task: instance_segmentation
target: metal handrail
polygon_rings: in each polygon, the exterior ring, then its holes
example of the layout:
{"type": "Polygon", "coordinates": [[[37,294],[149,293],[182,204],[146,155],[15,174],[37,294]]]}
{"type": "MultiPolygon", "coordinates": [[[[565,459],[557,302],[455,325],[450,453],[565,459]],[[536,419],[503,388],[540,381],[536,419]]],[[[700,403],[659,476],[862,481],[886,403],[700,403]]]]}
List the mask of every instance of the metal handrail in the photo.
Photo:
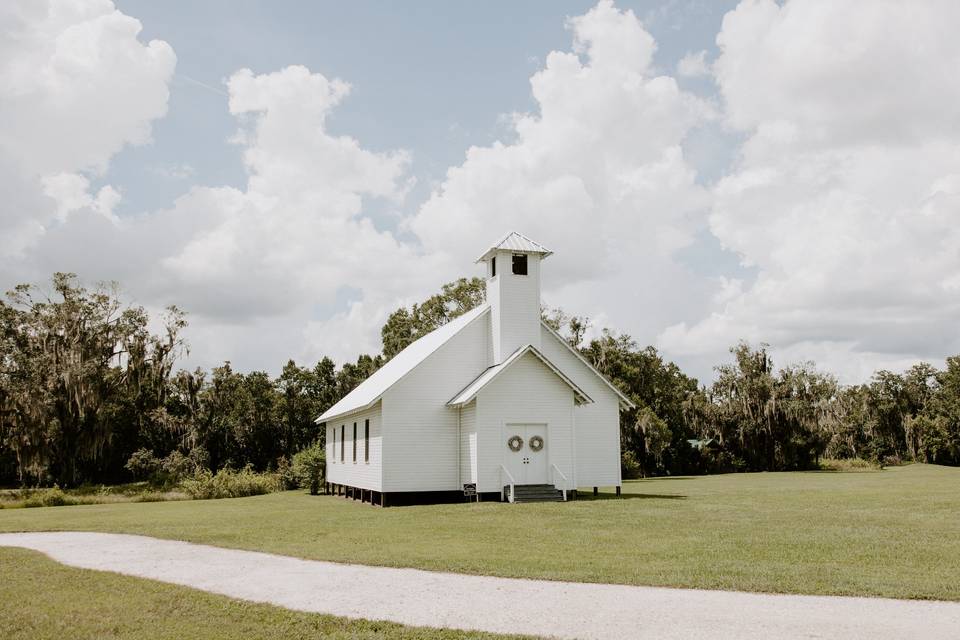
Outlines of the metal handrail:
{"type": "MultiPolygon", "coordinates": [[[[551,466],[553,471],[560,475],[563,480],[563,491],[562,489],[563,496],[563,500],[567,501],[568,486],[569,482],[567,478],[554,462],[551,466]]],[[[553,485],[556,485],[555,481],[553,485]]]]}
{"type": "Polygon", "coordinates": [[[514,503],[515,490],[515,481],[513,477],[507,469],[503,464],[500,465],[501,475],[501,484],[503,477],[502,473],[506,473],[507,478],[509,479],[509,483],[510,493],[508,498],[508,502],[514,503]]]}

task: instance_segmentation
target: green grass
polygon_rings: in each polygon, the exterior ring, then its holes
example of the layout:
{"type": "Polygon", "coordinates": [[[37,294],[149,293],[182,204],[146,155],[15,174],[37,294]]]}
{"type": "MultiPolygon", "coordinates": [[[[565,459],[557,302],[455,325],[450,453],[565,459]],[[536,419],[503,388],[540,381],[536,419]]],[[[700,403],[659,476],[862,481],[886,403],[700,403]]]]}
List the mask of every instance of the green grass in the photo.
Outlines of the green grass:
{"type": "Polygon", "coordinates": [[[285,485],[279,473],[270,472],[258,473],[248,468],[238,470],[222,469],[214,474],[204,469],[179,481],[155,485],[145,482],[137,482],[118,485],[86,485],[76,488],[63,490],[57,486],[48,488],[0,490],[0,509],[101,504],[114,504],[124,502],[151,502],[195,499],[199,500],[240,497],[258,495],[280,491],[285,485]]]}
{"type": "Polygon", "coordinates": [[[326,560],[529,578],[772,592],[857,595],[960,600],[960,469],[927,465],[913,465],[872,472],[846,473],[826,472],[742,474],[638,480],[625,483],[624,498],[527,505],[483,503],[381,509],[335,497],[291,492],[227,500],[103,505],[0,511],[0,531],[41,530],[90,530],[135,533],[326,560]]]}
{"type": "Polygon", "coordinates": [[[117,639],[168,639],[225,640],[261,638],[293,639],[310,638],[400,640],[452,640],[458,638],[508,638],[499,635],[408,627],[386,622],[358,621],[331,616],[290,611],[278,607],[235,600],[182,587],[114,574],[65,567],[33,551],[0,548],[0,636],[6,640],[117,639]]]}
{"type": "Polygon", "coordinates": [[[86,485],[73,489],[62,490],[58,488],[24,489],[0,490],[0,509],[25,508],[47,506],[70,506],[90,504],[112,504],[126,502],[150,502],[191,499],[190,495],[177,487],[165,489],[154,487],[146,482],[135,482],[118,485],[86,485]]]}

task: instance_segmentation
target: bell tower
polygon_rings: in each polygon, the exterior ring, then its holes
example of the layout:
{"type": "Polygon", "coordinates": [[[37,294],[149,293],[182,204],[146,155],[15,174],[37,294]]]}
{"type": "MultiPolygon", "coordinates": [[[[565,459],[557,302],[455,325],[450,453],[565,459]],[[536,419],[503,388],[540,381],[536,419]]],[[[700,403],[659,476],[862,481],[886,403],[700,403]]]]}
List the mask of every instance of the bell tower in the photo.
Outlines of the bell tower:
{"type": "Polygon", "coordinates": [[[486,271],[486,297],[491,309],[493,352],[493,364],[501,363],[519,348],[530,345],[540,349],[540,270],[542,261],[553,253],[540,244],[516,232],[512,232],[490,247],[476,262],[484,264],[486,271]]]}

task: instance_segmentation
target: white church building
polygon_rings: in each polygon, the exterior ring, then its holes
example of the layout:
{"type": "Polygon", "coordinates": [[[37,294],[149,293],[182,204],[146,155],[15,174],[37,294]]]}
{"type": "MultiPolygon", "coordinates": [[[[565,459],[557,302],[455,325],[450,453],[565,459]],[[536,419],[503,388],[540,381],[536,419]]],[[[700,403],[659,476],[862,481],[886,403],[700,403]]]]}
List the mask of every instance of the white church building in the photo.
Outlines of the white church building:
{"type": "Polygon", "coordinates": [[[619,409],[634,405],[541,319],[541,268],[552,251],[518,233],[510,233],[476,260],[486,268],[486,302],[414,342],[315,420],[326,428],[326,482],[329,491],[381,505],[449,500],[467,495],[511,501],[564,500],[574,496],[577,487],[621,486],[619,409]]]}

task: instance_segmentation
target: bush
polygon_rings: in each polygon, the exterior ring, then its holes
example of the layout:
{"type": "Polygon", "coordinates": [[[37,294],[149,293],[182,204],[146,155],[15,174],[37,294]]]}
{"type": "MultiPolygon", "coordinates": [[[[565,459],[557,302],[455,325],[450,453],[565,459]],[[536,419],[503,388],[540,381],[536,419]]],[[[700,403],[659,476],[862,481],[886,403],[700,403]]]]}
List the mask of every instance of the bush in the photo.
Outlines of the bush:
{"type": "Polygon", "coordinates": [[[124,466],[133,476],[137,480],[150,480],[154,478],[161,468],[161,461],[149,450],[145,448],[141,448],[133,453],[124,466]]]}
{"type": "Polygon", "coordinates": [[[202,469],[206,467],[208,455],[202,447],[198,447],[191,450],[188,456],[178,450],[174,450],[162,459],[157,458],[150,450],[143,448],[136,451],[126,463],[125,468],[132,473],[137,480],[146,480],[156,486],[169,487],[175,485],[184,479],[194,476],[202,469]]]}
{"type": "Polygon", "coordinates": [[[45,489],[41,489],[30,493],[29,497],[24,500],[23,506],[28,508],[33,507],[39,507],[62,506],[74,503],[70,499],[56,484],[53,488],[45,489]]]}
{"type": "Polygon", "coordinates": [[[746,462],[743,458],[723,449],[712,449],[707,448],[698,451],[700,468],[703,473],[711,474],[720,473],[736,473],[748,471],[748,466],[746,462]]]}
{"type": "Polygon", "coordinates": [[[820,465],[821,470],[841,472],[876,471],[881,469],[880,465],[874,461],[870,461],[859,458],[831,459],[826,458],[821,460],[820,465]]]}
{"type": "Polygon", "coordinates": [[[265,494],[281,490],[282,486],[278,475],[271,473],[257,474],[249,466],[240,471],[235,471],[228,469],[223,469],[214,474],[205,469],[199,470],[193,478],[183,480],[182,487],[187,494],[194,499],[214,499],[240,497],[265,494]]]}
{"type": "Polygon", "coordinates": [[[325,476],[325,451],[318,440],[310,446],[296,453],[293,458],[292,465],[292,475],[296,478],[299,488],[308,488],[311,495],[317,495],[322,481],[325,476]]]}
{"type": "Polygon", "coordinates": [[[174,490],[162,491],[151,490],[146,483],[138,483],[131,485],[108,486],[95,485],[64,491],[56,487],[44,489],[24,489],[4,492],[0,492],[0,509],[101,504],[109,504],[131,502],[149,502],[190,499],[186,493],[174,490]]]}
{"type": "Polygon", "coordinates": [[[161,467],[163,474],[165,480],[175,483],[181,480],[195,475],[198,470],[196,463],[178,450],[174,450],[162,460],[161,467]]]}
{"type": "Polygon", "coordinates": [[[623,451],[621,459],[621,470],[623,479],[638,479],[641,475],[641,467],[632,451],[623,451]]]}
{"type": "Polygon", "coordinates": [[[881,462],[881,467],[897,466],[901,466],[903,463],[903,461],[899,454],[892,454],[890,455],[884,456],[881,462]]]}
{"type": "Polygon", "coordinates": [[[276,473],[282,486],[286,490],[295,489],[299,487],[299,482],[289,459],[285,456],[281,456],[277,462],[276,473]]]}

